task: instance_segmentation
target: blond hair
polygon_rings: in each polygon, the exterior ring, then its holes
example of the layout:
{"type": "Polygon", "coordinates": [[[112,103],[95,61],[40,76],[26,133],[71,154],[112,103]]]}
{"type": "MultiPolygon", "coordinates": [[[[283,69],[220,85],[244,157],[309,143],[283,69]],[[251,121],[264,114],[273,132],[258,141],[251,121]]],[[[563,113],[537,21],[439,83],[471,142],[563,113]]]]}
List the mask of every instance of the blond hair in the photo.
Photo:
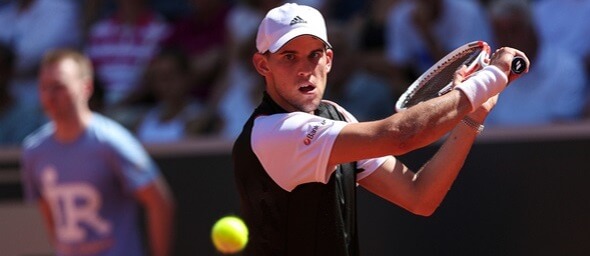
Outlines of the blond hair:
{"type": "Polygon", "coordinates": [[[93,80],[93,69],[92,64],[89,58],[85,55],[79,51],[73,49],[63,48],[61,49],[57,49],[51,50],[46,52],[42,60],[41,64],[44,68],[44,66],[52,65],[66,59],[70,59],[74,61],[78,66],[81,78],[93,80]]]}

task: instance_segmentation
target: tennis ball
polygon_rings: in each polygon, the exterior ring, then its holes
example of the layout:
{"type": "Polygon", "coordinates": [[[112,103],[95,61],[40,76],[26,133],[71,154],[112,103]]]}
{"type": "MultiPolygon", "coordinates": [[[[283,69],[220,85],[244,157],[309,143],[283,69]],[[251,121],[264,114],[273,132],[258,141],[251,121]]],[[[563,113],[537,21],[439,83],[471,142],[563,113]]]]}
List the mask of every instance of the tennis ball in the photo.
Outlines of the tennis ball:
{"type": "Polygon", "coordinates": [[[239,217],[235,216],[225,216],[217,221],[212,227],[211,236],[214,245],[218,251],[229,254],[238,252],[242,250],[246,245],[248,241],[248,230],[246,225],[239,217]]]}

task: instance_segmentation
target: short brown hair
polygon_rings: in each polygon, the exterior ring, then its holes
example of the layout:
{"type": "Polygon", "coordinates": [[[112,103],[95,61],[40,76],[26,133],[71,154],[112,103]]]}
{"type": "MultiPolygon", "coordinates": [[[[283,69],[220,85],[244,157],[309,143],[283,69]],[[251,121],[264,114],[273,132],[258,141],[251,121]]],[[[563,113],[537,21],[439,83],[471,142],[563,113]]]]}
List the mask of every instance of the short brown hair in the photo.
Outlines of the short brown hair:
{"type": "Polygon", "coordinates": [[[66,59],[70,59],[76,62],[80,69],[80,74],[82,78],[86,78],[92,80],[93,78],[93,69],[92,64],[89,58],[84,54],[79,51],[74,49],[63,48],[61,49],[56,49],[47,51],[44,56],[42,60],[42,66],[50,65],[57,63],[62,60],[66,59]]]}

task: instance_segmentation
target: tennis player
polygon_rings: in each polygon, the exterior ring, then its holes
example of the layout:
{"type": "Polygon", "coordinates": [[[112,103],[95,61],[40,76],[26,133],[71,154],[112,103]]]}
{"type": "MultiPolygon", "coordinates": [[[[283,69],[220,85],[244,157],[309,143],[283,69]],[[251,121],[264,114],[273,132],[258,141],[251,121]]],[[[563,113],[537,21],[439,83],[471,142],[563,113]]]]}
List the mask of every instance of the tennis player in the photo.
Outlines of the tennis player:
{"type": "Polygon", "coordinates": [[[441,202],[458,174],[477,135],[483,128],[481,124],[496,103],[497,95],[515,75],[510,74],[510,62],[516,55],[526,58],[523,53],[511,48],[502,48],[492,55],[490,65],[476,75],[464,81],[462,72],[456,72],[457,89],[445,95],[417,105],[382,120],[360,123],[347,111],[335,103],[322,100],[328,74],[333,64],[334,54],[326,35],[326,27],[322,14],[311,7],[288,3],[269,11],[259,26],[256,42],[257,51],[253,56],[254,67],[265,80],[265,90],[262,101],[246,123],[233,148],[233,157],[237,187],[240,194],[242,214],[250,230],[250,239],[244,255],[359,255],[355,197],[357,185],[415,214],[427,216],[432,214],[441,202]],[[417,171],[411,171],[394,157],[433,143],[450,132],[440,150],[417,171]]]}
{"type": "Polygon", "coordinates": [[[50,240],[55,249],[55,255],[128,255],[169,255],[172,232],[173,202],[169,190],[156,165],[135,138],[119,124],[89,109],[88,101],[92,93],[92,69],[89,58],[73,50],[56,50],[47,53],[41,65],[39,91],[43,109],[51,121],[24,140],[22,162],[22,169],[24,191],[27,199],[38,204],[48,230],[50,240]],[[144,249],[143,234],[140,224],[140,206],[145,210],[149,250],[144,249]]]}

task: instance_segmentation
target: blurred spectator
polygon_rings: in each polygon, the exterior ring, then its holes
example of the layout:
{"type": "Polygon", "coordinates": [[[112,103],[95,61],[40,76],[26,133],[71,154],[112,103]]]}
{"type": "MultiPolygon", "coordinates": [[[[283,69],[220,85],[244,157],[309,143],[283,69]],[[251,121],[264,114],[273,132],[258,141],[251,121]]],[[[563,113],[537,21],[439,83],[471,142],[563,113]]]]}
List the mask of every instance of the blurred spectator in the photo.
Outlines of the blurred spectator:
{"type": "Polygon", "coordinates": [[[164,19],[147,4],[145,0],[117,0],[114,14],[100,20],[91,27],[86,47],[86,51],[93,62],[96,72],[96,77],[104,92],[105,107],[109,108],[118,103],[136,89],[145,69],[149,62],[157,52],[159,46],[168,33],[168,27],[164,19]]]}
{"type": "MultiPolygon", "coordinates": [[[[159,14],[163,16],[166,21],[171,22],[177,21],[181,17],[187,14],[190,9],[190,5],[187,0],[146,0],[148,5],[159,14]]],[[[117,5],[116,2],[119,0],[82,0],[83,12],[82,22],[86,28],[95,23],[98,19],[110,14],[115,10],[117,5]]]]}
{"type": "Polygon", "coordinates": [[[586,0],[543,0],[541,1],[536,1],[533,6],[533,13],[538,30],[543,41],[570,51],[575,55],[582,56],[586,61],[590,61],[590,44],[587,43],[588,36],[590,33],[590,1],[586,0]]]}
{"type": "Polygon", "coordinates": [[[381,0],[375,1],[353,0],[323,0],[325,3],[324,13],[326,14],[326,19],[341,22],[347,22],[355,18],[363,10],[369,5],[375,5],[376,2],[382,2],[381,0]]]}
{"type": "Polygon", "coordinates": [[[363,56],[362,52],[358,52],[358,48],[355,47],[353,38],[354,34],[351,34],[348,26],[339,26],[331,23],[328,32],[328,37],[334,50],[334,58],[337,58],[340,65],[334,64],[330,72],[330,78],[327,85],[325,99],[337,102],[349,111],[360,121],[364,121],[377,120],[389,116],[393,113],[395,100],[393,90],[393,88],[385,77],[370,72],[364,67],[360,65],[360,60],[363,56]]]}
{"type": "MultiPolygon", "coordinates": [[[[577,56],[581,56],[585,64],[586,74],[590,74],[590,45],[587,39],[590,32],[590,1],[586,0],[542,0],[535,1],[533,5],[534,17],[541,36],[545,42],[555,45],[577,56]]],[[[590,80],[586,79],[586,108],[584,116],[590,119],[590,80]]]]}
{"type": "Polygon", "coordinates": [[[484,10],[478,1],[434,0],[416,0],[412,1],[403,1],[394,7],[389,14],[386,26],[387,36],[387,45],[386,52],[388,58],[396,68],[392,70],[399,79],[405,79],[399,82],[408,84],[446,54],[457,47],[469,42],[477,40],[489,41],[491,37],[489,24],[486,19],[484,10]]]}
{"type": "Polygon", "coordinates": [[[110,7],[115,0],[82,0],[81,12],[82,16],[81,21],[83,40],[82,44],[85,45],[88,38],[89,31],[92,25],[93,25],[100,19],[112,12],[114,8],[110,7]]]}
{"type": "Polygon", "coordinates": [[[386,29],[386,25],[389,12],[401,0],[375,0],[368,3],[365,11],[360,13],[357,17],[358,25],[353,25],[359,27],[359,31],[356,37],[358,46],[358,56],[354,63],[359,63],[361,67],[372,73],[391,81],[390,81],[395,90],[399,85],[393,84],[394,81],[391,73],[392,67],[386,56],[387,39],[386,38],[387,33],[386,29]]]}
{"type": "Polygon", "coordinates": [[[11,93],[9,89],[10,83],[14,69],[15,57],[11,49],[7,46],[0,43],[0,146],[19,146],[24,138],[44,123],[45,119],[38,105],[32,104],[27,104],[22,101],[18,101],[11,93]]]}
{"type": "Polygon", "coordinates": [[[163,256],[170,255],[173,233],[174,201],[167,184],[158,167],[138,141],[129,132],[115,122],[89,109],[88,101],[93,90],[92,78],[93,72],[89,59],[80,52],[69,50],[56,50],[48,52],[41,65],[39,92],[42,107],[51,121],[25,139],[21,157],[21,170],[24,198],[38,207],[48,233],[48,238],[57,256],[72,255],[146,255],[163,256]]]}
{"type": "Polygon", "coordinates": [[[280,4],[282,0],[239,0],[231,9],[228,14],[226,23],[227,27],[228,63],[228,67],[222,81],[220,88],[212,95],[210,103],[210,108],[217,105],[223,125],[220,135],[225,138],[232,140],[236,138],[241,131],[244,123],[248,118],[252,111],[260,101],[260,96],[263,89],[263,80],[253,68],[251,62],[252,56],[256,49],[255,45],[255,41],[258,25],[268,10],[280,4]],[[216,99],[219,101],[215,104],[216,99]]]}
{"type": "Polygon", "coordinates": [[[7,44],[13,49],[16,58],[13,79],[10,89],[18,101],[22,101],[26,104],[38,105],[37,76],[39,63],[45,51],[58,47],[79,47],[81,29],[79,25],[79,7],[77,1],[71,0],[15,0],[0,6],[0,42],[7,44]]]}
{"type": "Polygon", "coordinates": [[[190,57],[192,79],[194,80],[192,92],[199,100],[206,101],[218,83],[226,65],[227,55],[227,48],[226,27],[227,15],[230,9],[230,4],[225,0],[214,1],[206,0],[189,0],[192,7],[191,12],[173,25],[172,34],[164,41],[164,47],[171,48],[176,48],[185,52],[190,57]]]}
{"type": "Polygon", "coordinates": [[[290,0],[281,2],[288,2],[295,3],[301,5],[305,5],[310,6],[323,12],[330,13],[328,9],[332,7],[330,1],[332,0],[290,0]]]}
{"type": "MultiPolygon", "coordinates": [[[[347,109],[354,113],[357,119],[365,121],[379,119],[389,115],[394,111],[393,104],[408,84],[398,84],[399,80],[390,73],[393,68],[386,56],[386,24],[389,12],[400,1],[396,0],[375,0],[367,3],[364,10],[357,13],[354,20],[341,31],[335,35],[338,42],[343,41],[344,49],[335,45],[336,58],[343,58],[345,65],[334,65],[328,84],[335,86],[337,90],[342,90],[341,95],[349,99],[340,98],[337,102],[347,105],[347,109]],[[345,88],[338,89],[338,83],[346,82],[345,88]],[[338,82],[339,78],[346,78],[347,81],[338,82]],[[354,49],[348,49],[354,44],[354,49]],[[359,96],[364,94],[368,96],[359,96]]],[[[333,90],[328,88],[329,92],[333,90]]]]}
{"type": "Polygon", "coordinates": [[[155,58],[147,69],[145,82],[150,94],[154,97],[155,103],[143,116],[137,125],[136,132],[139,139],[145,143],[175,142],[190,137],[206,133],[205,129],[211,123],[198,123],[206,120],[198,119],[203,110],[203,104],[197,101],[188,93],[190,89],[190,66],[186,55],[182,52],[170,49],[165,49],[155,58]]]}
{"type": "Polygon", "coordinates": [[[188,14],[190,9],[190,3],[186,0],[149,0],[151,6],[165,17],[167,21],[171,22],[175,22],[180,18],[188,14]]]}
{"type": "Polygon", "coordinates": [[[500,0],[490,3],[490,15],[493,26],[496,46],[508,46],[525,51],[531,62],[530,71],[514,82],[500,94],[497,105],[488,117],[486,123],[490,125],[533,125],[576,120],[580,118],[584,100],[584,85],[586,78],[582,63],[579,58],[541,39],[532,18],[530,7],[525,0],[500,0]]]}

